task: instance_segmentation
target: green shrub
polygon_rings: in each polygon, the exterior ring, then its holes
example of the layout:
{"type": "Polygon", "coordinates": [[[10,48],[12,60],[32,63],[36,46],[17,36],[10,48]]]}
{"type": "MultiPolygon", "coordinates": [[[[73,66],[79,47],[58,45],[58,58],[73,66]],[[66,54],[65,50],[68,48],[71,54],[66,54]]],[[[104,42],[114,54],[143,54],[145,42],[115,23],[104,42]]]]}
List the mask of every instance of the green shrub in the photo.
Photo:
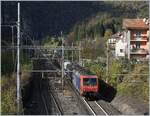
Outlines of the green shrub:
{"type": "Polygon", "coordinates": [[[117,86],[118,82],[118,80],[119,76],[117,75],[115,75],[121,73],[121,63],[117,61],[112,61],[111,65],[109,67],[109,72],[108,79],[108,83],[115,87],[117,86]]]}
{"type": "Polygon", "coordinates": [[[13,115],[11,114],[16,114],[16,101],[15,103],[16,99],[16,87],[15,82],[14,84],[15,79],[10,77],[4,77],[4,75],[1,79],[2,90],[1,93],[1,113],[4,115],[9,114],[13,115]]]}
{"type": "MultiPolygon", "coordinates": [[[[10,75],[12,76],[8,75],[3,75],[1,79],[1,91],[2,89],[1,94],[1,114],[6,115],[12,115],[17,114],[16,105],[17,107],[16,100],[16,75],[12,74],[10,75]]],[[[24,64],[22,67],[21,83],[21,86],[25,85],[27,82],[28,84],[28,82],[30,75],[28,72],[24,72],[24,70],[30,70],[32,68],[32,64],[24,64]]],[[[22,109],[23,108],[19,109],[22,110],[22,109]]]]}
{"type": "Polygon", "coordinates": [[[149,88],[148,79],[148,75],[141,75],[144,74],[148,74],[148,65],[146,64],[134,64],[134,67],[131,72],[127,75],[125,75],[122,83],[118,84],[117,89],[118,93],[124,94],[125,95],[136,96],[145,100],[148,101],[149,97],[149,88]]]}

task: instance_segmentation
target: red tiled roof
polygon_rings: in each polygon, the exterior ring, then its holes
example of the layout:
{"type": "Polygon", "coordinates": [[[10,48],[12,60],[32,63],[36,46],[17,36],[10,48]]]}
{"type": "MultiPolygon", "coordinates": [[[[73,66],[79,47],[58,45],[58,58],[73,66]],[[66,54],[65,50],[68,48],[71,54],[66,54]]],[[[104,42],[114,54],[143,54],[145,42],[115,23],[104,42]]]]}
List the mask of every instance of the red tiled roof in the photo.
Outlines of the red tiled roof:
{"type": "Polygon", "coordinates": [[[146,25],[144,21],[142,20],[144,19],[123,19],[123,29],[148,29],[149,28],[148,25],[146,25]]]}

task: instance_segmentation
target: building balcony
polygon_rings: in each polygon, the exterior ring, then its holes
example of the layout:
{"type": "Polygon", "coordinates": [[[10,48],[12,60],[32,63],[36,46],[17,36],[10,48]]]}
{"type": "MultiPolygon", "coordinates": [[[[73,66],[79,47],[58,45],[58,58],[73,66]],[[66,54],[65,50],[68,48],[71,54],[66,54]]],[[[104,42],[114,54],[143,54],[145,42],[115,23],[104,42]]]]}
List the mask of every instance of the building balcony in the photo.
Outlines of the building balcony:
{"type": "MultiPolygon", "coordinates": [[[[139,36],[144,37],[148,37],[148,34],[142,34],[139,36]]],[[[132,35],[135,37],[138,35],[134,34],[132,35]]]]}
{"type": "Polygon", "coordinates": [[[139,41],[143,42],[141,41],[146,42],[147,42],[147,38],[137,39],[134,38],[134,39],[129,40],[132,42],[133,41],[134,42],[139,41]]]}
{"type": "Polygon", "coordinates": [[[130,54],[140,54],[138,55],[142,54],[140,55],[144,54],[148,54],[148,50],[139,48],[134,48],[136,49],[131,49],[130,52],[130,54]]]}

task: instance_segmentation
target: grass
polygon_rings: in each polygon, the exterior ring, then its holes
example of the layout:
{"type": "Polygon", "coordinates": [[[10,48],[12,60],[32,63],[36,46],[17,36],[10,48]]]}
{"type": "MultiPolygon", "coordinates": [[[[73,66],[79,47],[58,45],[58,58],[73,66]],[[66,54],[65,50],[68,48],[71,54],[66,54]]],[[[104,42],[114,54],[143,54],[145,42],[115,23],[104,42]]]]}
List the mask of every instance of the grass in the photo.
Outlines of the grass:
{"type": "MultiPolygon", "coordinates": [[[[10,75],[10,74],[8,75],[3,75],[1,78],[1,114],[4,115],[13,115],[17,114],[16,105],[17,107],[16,100],[16,75],[14,74],[10,75]]],[[[30,64],[26,64],[22,66],[21,84],[21,87],[28,83],[29,81],[30,74],[28,72],[24,72],[24,70],[28,70],[32,68],[32,65],[30,64]]],[[[24,110],[21,107],[20,111],[24,110]]]]}
{"type": "Polygon", "coordinates": [[[118,93],[126,95],[135,96],[136,96],[146,101],[150,100],[149,99],[149,90],[148,75],[137,75],[140,74],[148,74],[148,65],[146,64],[136,64],[133,69],[134,70],[130,72],[130,75],[124,77],[123,82],[119,84],[118,83],[117,89],[118,93]],[[133,74],[135,75],[132,75],[133,74]]]}
{"type": "Polygon", "coordinates": [[[14,77],[2,76],[1,81],[1,114],[4,115],[12,115],[16,114],[16,101],[15,103],[16,99],[16,86],[15,81],[16,83],[15,79],[16,80],[14,77]]]}

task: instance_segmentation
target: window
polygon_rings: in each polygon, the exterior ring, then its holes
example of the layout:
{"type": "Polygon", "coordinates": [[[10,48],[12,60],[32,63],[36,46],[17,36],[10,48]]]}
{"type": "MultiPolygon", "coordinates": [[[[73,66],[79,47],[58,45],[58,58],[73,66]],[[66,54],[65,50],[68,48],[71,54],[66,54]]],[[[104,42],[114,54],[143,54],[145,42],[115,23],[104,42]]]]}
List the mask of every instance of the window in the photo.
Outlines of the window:
{"type": "Polygon", "coordinates": [[[138,41],[136,41],[136,48],[140,48],[140,44],[142,44],[138,41]]]}
{"type": "Polygon", "coordinates": [[[137,31],[136,34],[135,40],[136,39],[137,40],[141,40],[141,32],[137,31]]]}
{"type": "Polygon", "coordinates": [[[120,53],[123,53],[123,49],[120,49],[120,53]]]}
{"type": "Polygon", "coordinates": [[[94,78],[83,78],[83,85],[89,86],[93,86],[97,84],[96,81],[98,79],[94,78]]]}

